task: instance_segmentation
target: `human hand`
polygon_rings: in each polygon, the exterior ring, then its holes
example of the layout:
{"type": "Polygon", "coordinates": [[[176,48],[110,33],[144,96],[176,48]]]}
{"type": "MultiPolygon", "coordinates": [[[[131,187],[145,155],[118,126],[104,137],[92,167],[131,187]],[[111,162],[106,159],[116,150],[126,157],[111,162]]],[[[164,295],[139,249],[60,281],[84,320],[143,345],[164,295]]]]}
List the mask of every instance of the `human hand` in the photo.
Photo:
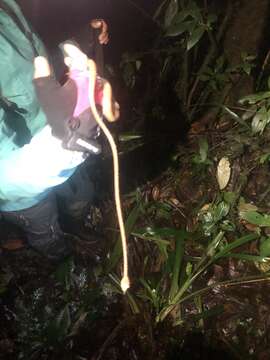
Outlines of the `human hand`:
{"type": "MultiPolygon", "coordinates": [[[[89,96],[94,96],[96,103],[102,107],[102,111],[107,120],[111,122],[118,120],[120,113],[120,107],[118,103],[114,100],[112,88],[109,82],[104,79],[97,77],[96,69],[96,65],[94,61],[87,58],[85,54],[76,46],[70,43],[67,43],[62,46],[65,52],[65,62],[68,67],[72,70],[76,69],[83,71],[88,70],[89,76],[89,81],[92,86],[89,86],[89,90],[91,93],[82,92],[83,96],[86,96],[85,103],[89,96]]],[[[69,75],[72,77],[72,74],[69,75]]],[[[73,79],[76,81],[76,78],[73,79]]]]}
{"type": "Polygon", "coordinates": [[[36,56],[34,60],[34,79],[37,79],[43,77],[47,77],[51,75],[51,71],[49,63],[47,59],[43,56],[36,56]]]}
{"type": "Polygon", "coordinates": [[[105,45],[108,43],[109,39],[108,30],[108,26],[106,22],[102,19],[93,19],[90,24],[92,28],[96,29],[100,29],[101,31],[98,38],[99,38],[99,40],[100,44],[105,45]]]}

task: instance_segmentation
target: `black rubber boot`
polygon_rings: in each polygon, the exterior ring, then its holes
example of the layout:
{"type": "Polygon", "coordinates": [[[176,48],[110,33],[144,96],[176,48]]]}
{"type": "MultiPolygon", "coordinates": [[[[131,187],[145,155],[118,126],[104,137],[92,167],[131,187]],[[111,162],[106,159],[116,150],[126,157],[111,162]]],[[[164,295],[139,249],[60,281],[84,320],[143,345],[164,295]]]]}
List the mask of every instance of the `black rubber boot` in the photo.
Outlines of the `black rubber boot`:
{"type": "Polygon", "coordinates": [[[71,247],[62,230],[59,225],[58,218],[58,213],[55,196],[56,195],[52,194],[50,196],[35,206],[25,210],[8,212],[3,212],[2,215],[5,221],[19,226],[26,234],[28,244],[39,253],[46,256],[51,261],[57,262],[71,254],[71,247]]]}
{"type": "Polygon", "coordinates": [[[69,233],[77,236],[84,240],[93,241],[98,232],[94,217],[92,216],[94,208],[94,212],[98,213],[98,209],[95,205],[97,197],[97,189],[88,173],[92,168],[88,169],[85,165],[79,167],[71,178],[63,184],[55,189],[59,212],[59,220],[62,228],[65,233],[69,233]]]}

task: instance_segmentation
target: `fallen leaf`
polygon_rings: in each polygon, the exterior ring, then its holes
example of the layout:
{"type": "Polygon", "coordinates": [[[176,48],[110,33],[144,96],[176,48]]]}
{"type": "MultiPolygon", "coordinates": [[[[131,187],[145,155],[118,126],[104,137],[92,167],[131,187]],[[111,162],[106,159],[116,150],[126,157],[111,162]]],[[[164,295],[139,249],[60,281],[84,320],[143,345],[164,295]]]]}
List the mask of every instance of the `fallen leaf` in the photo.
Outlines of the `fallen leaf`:
{"type": "Polygon", "coordinates": [[[24,243],[23,240],[19,239],[12,239],[8,240],[1,246],[3,249],[12,251],[20,249],[24,247],[24,243]]]}
{"type": "Polygon", "coordinates": [[[253,211],[257,211],[258,210],[257,206],[254,205],[254,204],[243,202],[245,201],[240,201],[239,204],[238,209],[239,217],[241,218],[243,217],[245,213],[253,211]]]}
{"type": "Polygon", "coordinates": [[[228,158],[224,157],[219,161],[217,169],[217,179],[219,186],[220,190],[222,190],[226,188],[230,179],[231,173],[231,167],[228,158]]]}

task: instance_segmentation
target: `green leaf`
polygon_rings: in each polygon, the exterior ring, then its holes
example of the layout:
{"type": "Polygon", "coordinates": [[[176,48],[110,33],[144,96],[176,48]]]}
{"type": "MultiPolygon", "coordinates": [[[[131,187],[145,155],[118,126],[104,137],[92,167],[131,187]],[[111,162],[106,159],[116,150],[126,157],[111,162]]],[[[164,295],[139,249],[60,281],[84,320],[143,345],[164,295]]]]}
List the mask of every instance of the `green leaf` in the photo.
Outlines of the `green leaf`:
{"type": "MultiPolygon", "coordinates": [[[[140,313],[140,310],[135,299],[132,295],[130,291],[128,290],[125,295],[127,297],[128,301],[128,302],[133,313],[133,314],[137,314],[140,313]]],[[[121,282],[121,281],[117,275],[113,274],[109,274],[109,278],[110,278],[113,284],[112,286],[115,285],[113,289],[113,291],[117,293],[122,295],[121,282]]]]}
{"type": "Polygon", "coordinates": [[[56,323],[59,330],[59,335],[62,337],[66,336],[70,327],[71,323],[71,320],[69,307],[67,304],[63,310],[62,310],[57,318],[56,323]]]}
{"type": "Polygon", "coordinates": [[[179,230],[171,228],[154,228],[148,227],[148,228],[137,230],[131,234],[144,240],[151,241],[155,242],[164,258],[164,259],[168,259],[168,257],[167,248],[170,243],[170,241],[164,239],[177,238],[185,238],[189,237],[189,235],[186,231],[182,230],[179,230]]]}
{"type": "Polygon", "coordinates": [[[265,239],[261,242],[260,247],[260,255],[265,257],[270,256],[270,237],[269,237],[265,239]]]}
{"type": "Polygon", "coordinates": [[[248,223],[262,227],[270,227],[270,215],[264,214],[263,215],[255,211],[249,211],[241,214],[241,218],[247,221],[248,223]]]}
{"type": "Polygon", "coordinates": [[[162,294],[160,290],[160,280],[159,283],[155,286],[152,285],[154,284],[148,284],[148,283],[145,279],[141,278],[140,277],[140,281],[143,286],[145,290],[145,293],[140,294],[140,297],[150,301],[156,310],[157,313],[158,311],[159,313],[162,302],[162,294]]]}
{"type": "Polygon", "coordinates": [[[269,161],[270,157],[270,153],[265,153],[267,154],[262,155],[259,160],[260,165],[261,164],[263,164],[268,161],[269,161]]]}
{"type": "Polygon", "coordinates": [[[204,310],[204,311],[198,314],[190,315],[186,316],[184,319],[177,320],[174,322],[174,326],[181,325],[186,321],[191,322],[196,322],[200,320],[201,319],[207,319],[210,317],[216,317],[224,312],[224,305],[217,305],[212,308],[208,310],[204,310]]]}
{"type": "Polygon", "coordinates": [[[71,283],[71,276],[74,266],[73,258],[71,257],[66,258],[63,262],[59,264],[55,272],[55,276],[56,280],[66,287],[67,291],[70,287],[71,283]]]}
{"type": "Polygon", "coordinates": [[[188,10],[184,9],[186,10],[183,10],[177,13],[173,20],[174,25],[175,24],[179,24],[183,22],[189,15],[190,14],[188,10]]]}
{"type": "Polygon", "coordinates": [[[172,22],[173,18],[174,18],[178,11],[178,0],[171,0],[169,4],[169,5],[166,10],[164,24],[166,28],[170,26],[172,22]]]}
{"type": "Polygon", "coordinates": [[[188,51],[197,44],[204,34],[205,30],[205,28],[204,26],[200,26],[191,33],[189,38],[187,42],[187,51],[188,51]]]}
{"type": "Polygon", "coordinates": [[[223,231],[228,232],[232,232],[236,230],[236,225],[232,222],[231,222],[228,220],[224,220],[220,225],[220,227],[223,231]]]}
{"type": "Polygon", "coordinates": [[[215,221],[218,221],[225,217],[229,212],[230,208],[230,205],[227,203],[223,201],[221,201],[215,208],[214,206],[214,211],[213,213],[215,221]]]}
{"type": "Polygon", "coordinates": [[[143,135],[131,133],[124,133],[119,135],[119,141],[124,142],[126,142],[139,139],[143,138],[143,135]]]}
{"type": "Polygon", "coordinates": [[[197,23],[203,21],[202,16],[200,9],[197,5],[195,1],[190,1],[189,3],[188,10],[190,15],[195,19],[197,23]]]}
{"type": "Polygon", "coordinates": [[[239,100],[239,103],[242,104],[246,103],[253,104],[254,104],[262,100],[270,98],[270,91],[266,91],[268,92],[260,92],[256,94],[252,94],[244,97],[239,100]]]}
{"type": "Polygon", "coordinates": [[[157,19],[160,15],[164,7],[168,1],[169,0],[164,0],[158,7],[153,16],[153,20],[157,20],[157,19]]]}
{"type": "Polygon", "coordinates": [[[222,257],[235,258],[241,260],[257,262],[266,262],[268,260],[266,256],[259,256],[247,254],[241,253],[230,253],[225,255],[222,257]]]}
{"type": "Polygon", "coordinates": [[[208,26],[217,21],[217,15],[213,14],[210,14],[207,18],[207,22],[208,26]]]}
{"type": "Polygon", "coordinates": [[[230,253],[230,251],[245,244],[258,238],[258,235],[256,234],[249,234],[237,239],[223,247],[223,249],[218,252],[214,257],[214,261],[215,261],[220,258],[221,258],[230,253]]]}
{"type": "Polygon", "coordinates": [[[265,106],[263,106],[257,113],[254,117],[252,121],[252,129],[253,133],[263,133],[264,130],[266,126],[269,122],[270,120],[270,116],[268,111],[267,111],[265,106]]]}
{"type": "Polygon", "coordinates": [[[185,21],[187,22],[173,24],[168,28],[165,34],[165,36],[178,36],[184,33],[185,32],[190,30],[194,25],[194,21],[185,21]]]}
{"type": "Polygon", "coordinates": [[[184,232],[179,232],[179,234],[176,238],[175,240],[176,244],[175,253],[174,263],[172,277],[172,281],[170,290],[169,295],[169,299],[171,299],[175,296],[178,291],[179,285],[179,278],[182,266],[182,262],[184,255],[184,242],[186,237],[186,233],[184,232]]]}
{"type": "Polygon", "coordinates": [[[237,114],[230,109],[226,106],[225,105],[221,105],[221,108],[232,117],[232,119],[236,120],[239,124],[247,128],[248,129],[250,129],[248,124],[244,121],[245,119],[238,116],[238,114],[237,114]]]}
{"type": "Polygon", "coordinates": [[[237,197],[236,193],[232,192],[224,192],[223,194],[223,198],[225,202],[231,205],[233,204],[237,197]]]}
{"type": "Polygon", "coordinates": [[[199,150],[201,161],[204,162],[207,160],[208,152],[208,148],[209,148],[207,139],[204,137],[199,139],[199,150]]]}
{"type": "MultiPolygon", "coordinates": [[[[110,256],[106,265],[106,269],[105,272],[110,272],[116,265],[119,261],[122,255],[122,243],[120,235],[119,237],[110,256]]],[[[139,203],[134,206],[127,219],[125,224],[126,236],[128,238],[140,214],[142,205],[143,204],[139,203]]]]}

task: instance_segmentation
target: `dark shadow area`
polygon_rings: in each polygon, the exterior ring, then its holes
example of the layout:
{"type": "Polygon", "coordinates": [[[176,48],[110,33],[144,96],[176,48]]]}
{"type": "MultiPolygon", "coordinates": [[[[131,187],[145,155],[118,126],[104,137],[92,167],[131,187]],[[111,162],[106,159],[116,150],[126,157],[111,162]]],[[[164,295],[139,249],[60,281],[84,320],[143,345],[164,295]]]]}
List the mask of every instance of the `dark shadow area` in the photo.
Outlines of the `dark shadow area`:
{"type": "Polygon", "coordinates": [[[202,333],[191,333],[186,336],[182,346],[178,344],[170,349],[168,353],[167,360],[218,360],[236,360],[236,357],[226,350],[223,344],[219,340],[214,344],[210,344],[202,333]]]}
{"type": "MultiPolygon", "coordinates": [[[[262,75],[263,75],[262,72],[264,72],[264,76],[263,77],[266,79],[269,77],[270,73],[270,49],[269,42],[270,32],[269,23],[270,22],[266,21],[264,27],[261,38],[261,40],[258,46],[257,53],[257,58],[258,60],[256,61],[257,65],[254,70],[254,77],[258,79],[256,86],[260,86],[260,90],[262,88],[267,88],[266,84],[264,83],[260,83],[262,79],[262,75]]],[[[270,14],[270,4],[269,2],[266,18],[270,19],[269,18],[270,14]]]]}
{"type": "MultiPolygon", "coordinates": [[[[156,177],[170,165],[172,156],[177,146],[185,137],[188,126],[182,114],[180,104],[174,89],[175,85],[175,74],[173,69],[167,79],[166,83],[158,83],[155,89],[150,88],[154,77],[150,73],[158,72],[159,64],[153,64],[150,58],[145,59],[135,92],[128,90],[124,84],[122,71],[119,66],[123,53],[128,52],[144,51],[152,47],[158,32],[157,25],[150,19],[160,1],[136,1],[132,4],[128,2],[120,1],[119,6],[114,6],[113,1],[105,0],[92,1],[80,0],[75,2],[67,1],[33,1],[19,0],[25,14],[38,32],[48,49],[53,67],[58,79],[63,78],[65,70],[61,53],[58,47],[58,43],[73,37],[81,44],[85,39],[87,25],[91,19],[98,17],[105,18],[109,25],[110,42],[104,49],[105,63],[114,66],[115,76],[106,75],[112,84],[116,98],[121,107],[121,118],[118,125],[111,127],[118,133],[134,131],[134,129],[143,135],[143,145],[135,150],[123,153],[120,158],[121,168],[122,191],[126,193],[156,177]],[[139,109],[140,113],[135,114],[133,108],[139,109]],[[136,4],[140,6],[145,13],[143,14],[136,4]]],[[[111,189],[112,181],[110,150],[108,150],[107,160],[97,162],[98,169],[90,167],[89,172],[99,172],[101,177],[97,181],[102,184],[102,189],[111,189]]]]}

